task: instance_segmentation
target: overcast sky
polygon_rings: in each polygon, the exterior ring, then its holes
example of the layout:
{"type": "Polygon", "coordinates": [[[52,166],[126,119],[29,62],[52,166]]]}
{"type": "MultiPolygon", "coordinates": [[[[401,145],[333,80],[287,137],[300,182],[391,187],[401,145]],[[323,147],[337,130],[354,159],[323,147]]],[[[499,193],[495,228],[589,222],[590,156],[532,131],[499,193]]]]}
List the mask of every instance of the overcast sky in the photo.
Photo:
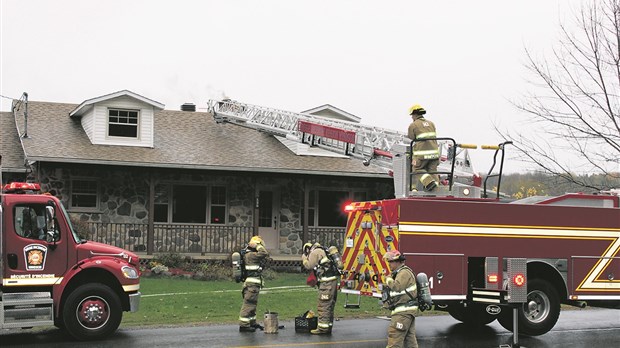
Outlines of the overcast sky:
{"type": "MultiPolygon", "coordinates": [[[[362,123],[405,132],[410,120],[406,110],[413,104],[420,104],[427,109],[427,117],[435,122],[440,136],[450,136],[463,143],[494,144],[502,142],[492,127],[527,127],[519,120],[524,118],[508,103],[527,91],[524,48],[528,48],[536,55],[546,54],[559,38],[559,22],[569,22],[582,0],[460,1],[336,1],[272,1],[144,0],[68,1],[0,0],[1,24],[0,95],[17,99],[27,91],[30,100],[75,103],[120,90],[127,89],[164,104],[167,109],[179,109],[184,102],[194,102],[199,109],[205,108],[209,99],[225,95],[239,101],[292,111],[301,111],[328,103],[362,118],[362,123]]],[[[473,153],[476,170],[486,172],[491,162],[491,152],[478,150],[473,153]]],[[[9,111],[11,101],[0,97],[1,111],[9,111]]],[[[508,171],[517,171],[521,163],[507,164],[508,171]]]]}

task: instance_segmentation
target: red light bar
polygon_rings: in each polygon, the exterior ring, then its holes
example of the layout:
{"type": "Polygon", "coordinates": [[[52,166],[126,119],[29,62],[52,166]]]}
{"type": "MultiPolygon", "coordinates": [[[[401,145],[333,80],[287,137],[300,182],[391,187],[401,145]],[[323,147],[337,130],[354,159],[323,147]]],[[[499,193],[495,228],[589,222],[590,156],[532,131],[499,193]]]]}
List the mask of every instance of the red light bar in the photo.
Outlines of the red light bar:
{"type": "Polygon", "coordinates": [[[22,193],[26,191],[40,191],[40,184],[36,183],[17,182],[13,182],[8,184],[7,184],[3,187],[3,191],[7,193],[22,193]]]}

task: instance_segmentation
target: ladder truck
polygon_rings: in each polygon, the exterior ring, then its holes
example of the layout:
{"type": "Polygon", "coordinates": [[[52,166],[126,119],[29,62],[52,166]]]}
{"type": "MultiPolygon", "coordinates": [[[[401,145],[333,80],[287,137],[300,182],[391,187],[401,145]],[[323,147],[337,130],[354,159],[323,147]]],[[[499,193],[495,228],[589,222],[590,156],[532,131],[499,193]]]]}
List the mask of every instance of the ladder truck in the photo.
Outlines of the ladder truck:
{"type": "MultiPolygon", "coordinates": [[[[372,164],[380,168],[387,174],[395,178],[395,197],[405,197],[412,193],[401,172],[408,169],[410,162],[407,150],[412,144],[404,133],[378,127],[308,114],[299,113],[244,103],[230,99],[212,100],[208,101],[208,109],[218,123],[231,123],[251,128],[274,135],[283,142],[289,141],[299,145],[318,148],[361,160],[367,166],[372,164]],[[394,175],[395,170],[400,174],[394,175]]],[[[462,188],[453,193],[459,195],[466,191],[469,195],[472,189],[464,189],[468,187],[480,188],[481,178],[475,171],[468,150],[475,148],[475,145],[459,144],[451,138],[437,138],[440,149],[440,162],[437,174],[444,178],[443,182],[450,192],[454,185],[462,188]]],[[[408,176],[414,175],[409,172],[408,176]]]]}
{"type": "Polygon", "coordinates": [[[501,154],[499,174],[492,174],[496,161],[485,179],[483,190],[479,197],[448,195],[398,197],[391,199],[352,203],[344,209],[349,212],[342,257],[345,268],[340,290],[347,295],[346,307],[359,307],[359,296],[381,297],[384,281],[391,271],[382,256],[389,250],[399,250],[406,258],[406,264],[415,271],[427,274],[435,310],[446,310],[453,318],[469,325],[486,325],[496,320],[506,329],[512,332],[516,342],[519,333],[534,336],[544,334],[553,328],[559,318],[562,304],[580,307],[593,306],[620,309],[620,189],[590,194],[571,193],[553,197],[531,197],[514,201],[501,199],[499,192],[506,142],[495,146],[482,146],[488,149],[495,149],[495,159],[501,154]],[[496,195],[487,194],[487,178],[499,176],[496,195]],[[350,294],[358,296],[357,303],[348,303],[350,294]]]}

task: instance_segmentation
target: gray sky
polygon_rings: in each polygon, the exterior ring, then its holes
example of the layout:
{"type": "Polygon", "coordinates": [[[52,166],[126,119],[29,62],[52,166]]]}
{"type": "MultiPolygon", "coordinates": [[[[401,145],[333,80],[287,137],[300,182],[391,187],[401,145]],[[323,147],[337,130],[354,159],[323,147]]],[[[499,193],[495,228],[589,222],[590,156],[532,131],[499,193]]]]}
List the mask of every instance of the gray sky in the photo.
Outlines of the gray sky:
{"type": "MultiPolygon", "coordinates": [[[[350,1],[275,1],[143,0],[69,1],[0,0],[1,30],[0,95],[18,99],[25,90],[30,100],[75,103],[123,89],[127,89],[165,104],[167,109],[178,109],[186,101],[205,109],[208,99],[221,97],[222,93],[239,101],[293,111],[301,111],[328,103],[362,118],[362,123],[405,132],[410,120],[407,110],[413,103],[426,107],[428,118],[435,122],[440,136],[450,136],[463,143],[496,144],[502,141],[493,129],[493,123],[505,127],[525,127],[519,120],[524,118],[507,101],[516,99],[527,90],[524,47],[539,55],[548,53],[559,37],[559,21],[570,22],[573,11],[581,5],[581,0],[459,1],[350,1]]],[[[478,150],[472,153],[476,170],[486,173],[491,162],[491,152],[478,150]]],[[[0,109],[10,110],[10,100],[0,97],[0,109]]],[[[506,166],[509,171],[519,170],[522,164],[514,162],[506,166]]]]}

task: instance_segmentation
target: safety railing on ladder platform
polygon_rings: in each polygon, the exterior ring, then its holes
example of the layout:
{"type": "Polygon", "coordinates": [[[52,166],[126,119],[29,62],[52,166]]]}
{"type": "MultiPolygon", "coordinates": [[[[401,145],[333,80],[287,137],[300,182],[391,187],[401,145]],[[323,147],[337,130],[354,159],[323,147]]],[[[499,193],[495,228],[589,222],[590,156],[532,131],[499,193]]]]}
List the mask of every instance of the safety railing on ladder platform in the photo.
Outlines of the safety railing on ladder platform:
{"type": "Polygon", "coordinates": [[[482,198],[488,198],[487,191],[487,180],[493,177],[497,177],[498,181],[496,189],[496,198],[499,199],[500,197],[500,192],[501,180],[503,172],[503,168],[505,153],[505,146],[514,143],[511,141],[506,141],[497,145],[482,145],[481,148],[488,150],[495,150],[493,161],[492,165],[488,172],[486,177],[485,177],[482,198]],[[497,163],[497,156],[500,151],[501,153],[501,157],[499,167],[499,172],[494,174],[492,173],[497,163]]]}

